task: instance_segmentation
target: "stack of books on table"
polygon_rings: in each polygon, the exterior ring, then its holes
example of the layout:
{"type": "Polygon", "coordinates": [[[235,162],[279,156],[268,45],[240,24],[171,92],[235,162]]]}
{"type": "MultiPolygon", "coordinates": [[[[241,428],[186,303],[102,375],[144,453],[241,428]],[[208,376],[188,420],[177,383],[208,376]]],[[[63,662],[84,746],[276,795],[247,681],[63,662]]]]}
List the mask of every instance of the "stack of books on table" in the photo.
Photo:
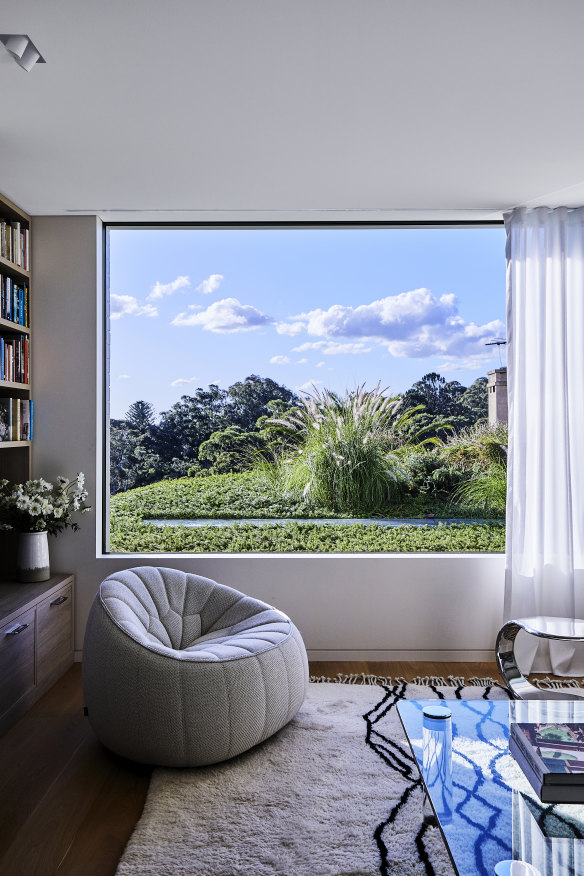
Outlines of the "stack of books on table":
{"type": "Polygon", "coordinates": [[[510,721],[509,749],[543,803],[584,803],[584,723],[527,723],[510,721]]]}

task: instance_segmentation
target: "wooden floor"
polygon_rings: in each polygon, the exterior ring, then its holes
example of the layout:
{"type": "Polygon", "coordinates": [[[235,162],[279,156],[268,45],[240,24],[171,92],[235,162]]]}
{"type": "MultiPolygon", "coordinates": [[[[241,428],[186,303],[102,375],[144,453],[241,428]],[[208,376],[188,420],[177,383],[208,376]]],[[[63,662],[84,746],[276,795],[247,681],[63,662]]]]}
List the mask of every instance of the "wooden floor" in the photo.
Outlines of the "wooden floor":
{"type": "MultiPolygon", "coordinates": [[[[83,712],[80,664],[75,664],[65,675],[30,711],[26,716],[0,739],[0,773],[2,784],[0,799],[0,875],[11,876],[108,876],[114,873],[119,859],[142,810],[150,778],[150,768],[137,765],[111,754],[98,743],[83,712]]],[[[419,675],[499,677],[494,663],[430,663],[329,662],[311,664],[311,675],[361,674],[405,677],[408,681],[419,675]]]]}

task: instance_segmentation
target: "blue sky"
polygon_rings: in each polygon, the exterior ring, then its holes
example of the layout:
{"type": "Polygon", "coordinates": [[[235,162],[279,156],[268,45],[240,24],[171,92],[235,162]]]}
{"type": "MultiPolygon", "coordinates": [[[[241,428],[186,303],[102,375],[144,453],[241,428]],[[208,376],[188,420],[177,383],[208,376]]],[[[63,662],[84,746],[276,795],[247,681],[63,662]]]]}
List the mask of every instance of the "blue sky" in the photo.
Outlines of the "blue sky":
{"type": "Polygon", "coordinates": [[[403,391],[432,370],[467,385],[500,363],[497,348],[484,346],[487,340],[505,335],[505,233],[503,227],[452,229],[110,229],[110,307],[111,315],[110,416],[121,418],[132,402],[143,398],[161,412],[198,387],[216,382],[222,389],[254,372],[298,391],[315,385],[343,392],[364,382],[371,389],[379,382],[396,394],[403,391]]]}

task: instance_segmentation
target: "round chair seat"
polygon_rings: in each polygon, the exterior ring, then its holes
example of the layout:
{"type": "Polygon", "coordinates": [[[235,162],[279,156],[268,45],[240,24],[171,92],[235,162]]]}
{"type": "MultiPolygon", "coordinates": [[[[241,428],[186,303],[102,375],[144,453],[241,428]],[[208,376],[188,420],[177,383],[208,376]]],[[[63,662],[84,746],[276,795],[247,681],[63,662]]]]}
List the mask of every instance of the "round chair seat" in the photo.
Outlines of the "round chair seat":
{"type": "Polygon", "coordinates": [[[86,628],[83,657],[83,685],[89,720],[99,739],[112,751],[136,761],[169,766],[198,766],[228,759],[263,741],[286,724],[295,715],[304,700],[308,682],[307,656],[300,633],[286,615],[266,604],[206,578],[172,569],[141,567],[112,574],[102,582],[93,603],[86,628]]]}

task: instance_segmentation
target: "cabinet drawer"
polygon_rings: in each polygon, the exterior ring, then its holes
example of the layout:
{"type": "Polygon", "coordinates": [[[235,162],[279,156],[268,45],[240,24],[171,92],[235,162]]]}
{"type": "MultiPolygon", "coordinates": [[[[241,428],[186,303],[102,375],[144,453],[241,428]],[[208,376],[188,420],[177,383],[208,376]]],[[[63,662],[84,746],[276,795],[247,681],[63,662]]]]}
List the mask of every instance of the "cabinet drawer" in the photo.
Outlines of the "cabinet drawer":
{"type": "Polygon", "coordinates": [[[16,620],[0,628],[0,716],[4,713],[28,692],[34,688],[35,682],[35,612],[33,608],[19,616],[16,620]]]}
{"type": "Polygon", "coordinates": [[[51,677],[63,671],[62,665],[72,654],[73,647],[72,634],[73,623],[72,608],[72,585],[68,585],[39,604],[37,608],[37,685],[41,686],[51,677]]]}

